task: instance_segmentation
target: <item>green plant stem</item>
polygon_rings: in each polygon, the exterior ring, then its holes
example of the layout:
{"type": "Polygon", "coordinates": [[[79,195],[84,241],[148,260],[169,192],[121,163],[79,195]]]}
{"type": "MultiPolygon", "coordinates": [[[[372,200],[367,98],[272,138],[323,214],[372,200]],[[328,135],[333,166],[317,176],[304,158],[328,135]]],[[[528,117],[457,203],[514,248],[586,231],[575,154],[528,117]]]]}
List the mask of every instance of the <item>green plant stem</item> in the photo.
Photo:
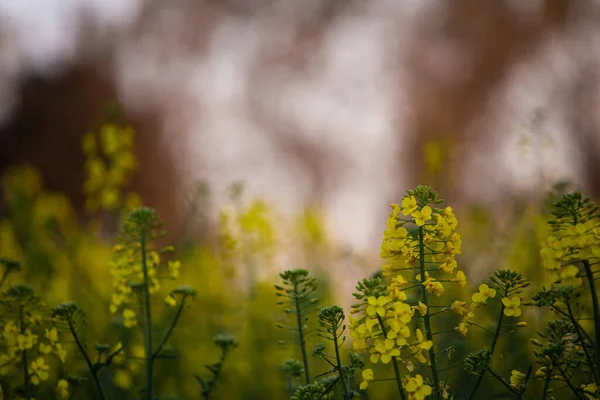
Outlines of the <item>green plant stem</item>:
{"type": "MultiPolygon", "coordinates": [[[[430,317],[427,292],[424,286],[422,286],[421,291],[422,302],[427,308],[427,313],[423,316],[425,329],[425,335],[427,340],[433,343],[430,317]]],[[[439,399],[438,392],[440,386],[440,382],[437,367],[434,346],[429,349],[429,354],[434,386],[434,399],[439,399]]],[[[424,229],[422,225],[419,229],[419,250],[420,254],[419,261],[421,279],[425,279],[424,236],[424,229]]]]}
{"type": "Polygon", "coordinates": [[[342,385],[344,393],[344,400],[350,400],[350,395],[345,378],[344,379],[341,359],[339,351],[338,336],[337,332],[338,328],[337,324],[334,326],[332,326],[332,336],[333,338],[336,357],[337,364],[337,368],[342,385]]]}
{"type": "Polygon", "coordinates": [[[513,388],[510,384],[499,375],[491,369],[488,368],[488,371],[500,382],[514,395],[519,395],[520,393],[513,388]]]}
{"type": "Polygon", "coordinates": [[[305,381],[307,385],[310,384],[310,378],[308,360],[304,335],[304,331],[302,319],[302,311],[300,305],[300,300],[298,294],[298,285],[296,280],[294,280],[294,296],[298,329],[300,346],[303,360],[305,376],[305,381]]]}
{"type": "Polygon", "coordinates": [[[556,367],[559,371],[561,375],[564,379],[569,388],[570,388],[577,397],[579,399],[583,400],[583,398],[572,384],[562,369],[558,364],[556,367]]]}
{"type": "MultiPolygon", "coordinates": [[[[30,378],[28,370],[28,364],[27,351],[24,349],[22,352],[22,359],[24,379],[24,387],[26,400],[31,400],[32,398],[31,391],[30,378]]],[[[19,314],[20,322],[21,334],[25,334],[25,329],[24,310],[22,304],[19,307],[19,314]]]]}
{"type": "MultiPolygon", "coordinates": [[[[395,357],[392,357],[392,363],[394,368],[395,378],[400,395],[402,400],[405,400],[405,395],[401,380],[400,373],[397,360],[395,357]]],[[[376,315],[380,326],[381,326],[384,337],[387,337],[387,331],[384,326],[382,318],[377,313],[376,315]]]]}
{"type": "Polygon", "coordinates": [[[320,399],[325,395],[330,392],[340,379],[339,375],[334,381],[330,383],[330,385],[326,388],[325,392],[318,398],[320,399]]]}
{"type": "Polygon", "coordinates": [[[144,300],[145,322],[145,343],[146,363],[145,367],[146,389],[145,398],[148,400],[154,400],[153,379],[153,356],[152,343],[153,339],[152,332],[152,324],[151,309],[149,287],[149,276],[146,257],[146,239],[145,234],[142,234],[140,239],[141,255],[141,259],[144,278],[143,292],[144,300]]]}
{"type": "Polygon", "coordinates": [[[75,330],[71,319],[67,319],[68,326],[71,333],[80,351],[81,352],[92,375],[96,386],[102,400],[106,400],[106,397],[103,388],[99,379],[98,374],[97,368],[95,368],[89,357],[78,336],[75,330]]]}
{"type": "Polygon", "coordinates": [[[222,349],[221,355],[219,360],[216,364],[217,366],[213,372],[214,376],[212,380],[208,381],[206,389],[203,393],[204,400],[209,400],[211,394],[221,373],[223,366],[227,353],[226,349],[222,349]]]}
{"type": "MultiPolygon", "coordinates": [[[[503,320],[504,316],[504,310],[505,306],[501,301],[501,305],[498,322],[491,345],[490,350],[490,361],[491,361],[497,342],[499,338],[503,320]]],[[[473,388],[469,397],[469,400],[473,400],[477,390],[483,379],[487,370],[479,376],[473,388]]],[[[509,285],[505,286],[505,291],[502,297],[506,297],[508,293],[509,289],[509,285]]]]}
{"type": "Polygon", "coordinates": [[[9,269],[6,269],[3,273],[1,278],[0,279],[0,289],[3,286],[8,277],[9,273],[9,269]]]}
{"type": "Polygon", "coordinates": [[[595,382],[598,385],[600,381],[598,379],[598,372],[594,365],[583,336],[580,330],[581,327],[577,323],[574,317],[570,304],[567,304],[567,308],[570,321],[574,326],[578,337],[582,347],[588,363],[592,372],[595,382]]]}
{"type": "Polygon", "coordinates": [[[546,400],[547,394],[547,390],[548,390],[551,378],[551,375],[553,368],[548,371],[547,371],[542,394],[542,399],[540,400],[546,400]]]}
{"type": "MultiPolygon", "coordinates": [[[[592,300],[594,319],[595,346],[600,346],[600,312],[597,293],[594,279],[590,264],[588,260],[584,260],[583,263],[589,283],[592,300]]],[[[596,366],[591,366],[592,370],[595,370],[595,368],[600,368],[600,352],[596,348],[595,354],[596,362],[596,366]]]]}
{"type": "Polygon", "coordinates": [[[180,317],[182,312],[185,305],[185,296],[181,302],[179,306],[172,322],[167,332],[157,348],[152,354],[152,359],[153,363],[156,358],[157,358],[161,351],[164,346],[172,334],[177,323],[180,317]]]}

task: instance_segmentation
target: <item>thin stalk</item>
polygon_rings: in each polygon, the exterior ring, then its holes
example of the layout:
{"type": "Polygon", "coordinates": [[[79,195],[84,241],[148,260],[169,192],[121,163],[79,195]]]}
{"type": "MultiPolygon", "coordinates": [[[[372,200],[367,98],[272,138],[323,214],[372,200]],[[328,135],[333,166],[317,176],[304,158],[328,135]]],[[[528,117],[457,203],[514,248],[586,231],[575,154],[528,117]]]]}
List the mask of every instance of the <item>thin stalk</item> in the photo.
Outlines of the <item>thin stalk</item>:
{"type": "MultiPolygon", "coordinates": [[[[429,309],[428,306],[428,298],[426,289],[422,286],[421,291],[422,302],[427,308],[427,313],[423,316],[424,322],[426,339],[433,342],[432,337],[432,333],[429,309]]],[[[434,398],[438,399],[438,392],[440,385],[439,375],[437,369],[436,358],[433,346],[428,350],[433,378],[434,388],[434,398]]],[[[421,226],[418,233],[420,258],[419,257],[420,274],[423,280],[425,276],[424,242],[424,228],[421,226]]]]}
{"type": "MultiPolygon", "coordinates": [[[[392,363],[394,368],[395,378],[400,395],[402,400],[405,400],[405,395],[401,380],[400,373],[397,360],[395,357],[392,357],[392,363]]],[[[380,326],[381,326],[384,337],[387,337],[387,330],[386,330],[381,317],[377,313],[376,315],[380,326]]]]}
{"type": "MultiPolygon", "coordinates": [[[[490,350],[490,361],[492,357],[498,340],[500,335],[500,332],[504,315],[504,310],[505,306],[501,301],[501,307],[498,322],[491,345],[490,350]]],[[[474,400],[476,392],[484,377],[487,370],[479,376],[473,388],[469,397],[469,400],[474,400]]],[[[507,295],[509,288],[507,284],[503,298],[507,295]]]]}
{"type": "Polygon", "coordinates": [[[559,371],[561,375],[564,379],[569,388],[570,388],[577,397],[579,399],[583,400],[583,398],[579,393],[576,388],[575,388],[567,377],[565,373],[559,365],[556,366],[556,367],[559,371]]]}
{"type": "Polygon", "coordinates": [[[541,400],[546,400],[547,394],[548,393],[546,393],[549,388],[550,381],[551,379],[551,375],[553,368],[552,368],[548,371],[547,371],[543,389],[542,396],[541,400]]]}
{"type": "Polygon", "coordinates": [[[144,278],[143,293],[144,297],[145,325],[145,338],[144,336],[145,343],[146,363],[145,367],[146,389],[145,398],[148,400],[154,400],[153,377],[153,356],[152,343],[153,339],[152,332],[152,324],[151,309],[149,287],[149,276],[146,257],[146,239],[145,234],[142,234],[140,239],[141,253],[141,259],[144,278]]]}
{"type": "Polygon", "coordinates": [[[573,324],[576,330],[576,332],[582,347],[588,363],[593,374],[594,379],[596,384],[600,383],[599,382],[598,377],[598,372],[594,365],[590,354],[589,353],[586,343],[582,334],[580,330],[580,326],[577,323],[574,317],[570,304],[567,304],[567,311],[568,309],[569,318],[573,324]]]}
{"type": "Polygon", "coordinates": [[[94,368],[93,364],[90,359],[86,351],[78,337],[75,330],[73,325],[71,319],[66,319],[71,333],[80,351],[81,352],[92,375],[96,386],[102,400],[106,400],[106,397],[98,376],[98,372],[96,368],[94,368]]]}
{"type": "Polygon", "coordinates": [[[512,387],[510,385],[506,380],[499,375],[497,373],[490,369],[487,370],[500,382],[514,395],[519,395],[519,392],[518,392],[512,387]]]}
{"type": "Polygon", "coordinates": [[[320,399],[330,391],[331,391],[340,378],[339,376],[334,380],[330,384],[326,389],[325,392],[318,398],[320,399]]]}
{"type": "Polygon", "coordinates": [[[300,301],[298,294],[298,286],[296,281],[294,280],[294,296],[299,337],[301,351],[303,360],[305,376],[305,381],[307,385],[310,384],[310,379],[308,359],[307,355],[306,346],[304,335],[304,331],[301,312],[300,301]]]}
{"type": "Polygon", "coordinates": [[[152,362],[157,358],[161,351],[164,346],[172,334],[177,323],[180,317],[184,307],[186,298],[184,297],[181,302],[174,318],[170,327],[165,336],[157,348],[152,355],[152,362]]]}
{"type": "Polygon", "coordinates": [[[2,287],[7,279],[9,274],[9,269],[7,268],[3,273],[1,278],[0,279],[0,287],[2,287]]]}
{"type": "MultiPolygon", "coordinates": [[[[586,273],[590,287],[590,293],[591,291],[593,310],[594,318],[595,344],[596,346],[600,345],[600,311],[598,302],[598,298],[596,288],[590,264],[588,260],[584,260],[583,263],[586,273]]],[[[597,348],[595,352],[596,364],[595,368],[600,368],[600,352],[597,348]]],[[[594,366],[592,365],[592,369],[595,370],[594,366]]]]}
{"type": "MultiPolygon", "coordinates": [[[[212,380],[208,382],[206,390],[203,394],[204,400],[209,400],[212,391],[216,385],[218,379],[221,373],[225,359],[227,355],[227,350],[223,349],[220,356],[219,361],[215,364],[217,365],[215,371],[213,372],[214,376],[212,380]]],[[[291,386],[291,381],[290,384],[291,386]]]]}
{"type": "Polygon", "coordinates": [[[343,373],[341,359],[339,351],[338,338],[337,331],[338,325],[331,327],[333,328],[332,333],[333,338],[337,364],[337,368],[339,375],[340,379],[342,383],[344,394],[344,400],[350,400],[350,395],[345,378],[344,379],[343,373]]]}
{"type": "MultiPolygon", "coordinates": [[[[32,398],[31,391],[30,378],[28,370],[28,366],[27,351],[24,349],[22,352],[22,359],[24,379],[24,387],[26,400],[31,400],[32,398]]],[[[19,308],[20,326],[21,330],[21,334],[25,334],[25,329],[24,312],[22,304],[19,308]]]]}

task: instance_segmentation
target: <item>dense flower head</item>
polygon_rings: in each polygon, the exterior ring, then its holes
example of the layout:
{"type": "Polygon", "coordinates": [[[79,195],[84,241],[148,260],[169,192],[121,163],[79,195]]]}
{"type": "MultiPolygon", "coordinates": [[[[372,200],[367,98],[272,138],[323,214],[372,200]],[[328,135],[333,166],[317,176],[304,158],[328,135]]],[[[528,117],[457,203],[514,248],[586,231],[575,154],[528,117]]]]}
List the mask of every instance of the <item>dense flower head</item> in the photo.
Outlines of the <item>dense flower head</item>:
{"type": "Polygon", "coordinates": [[[598,219],[598,210],[594,203],[588,198],[583,198],[581,192],[563,194],[562,198],[553,205],[552,211],[555,218],[548,222],[553,232],[542,245],[540,253],[544,267],[553,274],[563,285],[580,286],[582,281],[578,276],[576,264],[583,260],[597,260],[600,256],[600,223],[598,219]]]}
{"type": "MultiPolygon", "coordinates": [[[[374,281],[366,280],[367,284],[359,283],[355,297],[362,302],[354,305],[350,319],[350,330],[355,351],[369,351],[371,363],[402,362],[410,372],[414,370],[416,361],[422,366],[431,365],[435,354],[431,328],[428,321],[432,313],[431,304],[441,312],[451,309],[463,318],[461,333],[465,334],[473,314],[467,311],[465,302],[457,301],[451,305],[443,305],[446,301],[443,297],[449,284],[463,288],[467,283],[466,274],[459,269],[455,257],[461,253],[462,241],[456,230],[458,223],[451,207],[440,208],[436,192],[426,186],[421,186],[409,191],[399,204],[391,204],[392,211],[388,218],[381,247],[381,258],[385,260],[382,270],[383,280],[374,281]],[[421,293],[421,299],[415,298],[411,289],[421,293]]],[[[411,399],[423,399],[433,392],[432,386],[426,384],[421,374],[407,379],[403,384],[411,399]]],[[[370,387],[372,380],[372,371],[368,369],[364,371],[361,388],[370,387]]]]}
{"type": "MultiPolygon", "coordinates": [[[[111,313],[120,313],[125,327],[131,328],[137,326],[139,296],[143,295],[144,287],[147,283],[149,295],[153,295],[161,290],[161,278],[176,279],[180,274],[180,261],[172,260],[165,262],[161,256],[173,250],[172,245],[159,250],[154,249],[153,244],[154,239],[158,237],[161,224],[155,211],[144,206],[131,211],[126,220],[118,243],[113,249],[115,256],[111,264],[111,274],[113,278],[113,293],[110,308],[111,313]]],[[[163,299],[168,307],[174,307],[180,299],[197,294],[193,288],[179,286],[163,299]]]]}
{"type": "Polygon", "coordinates": [[[86,207],[88,211],[94,212],[100,209],[105,210],[113,210],[123,205],[127,206],[137,205],[138,201],[135,194],[131,193],[123,200],[122,191],[129,183],[133,174],[138,169],[138,163],[134,153],[133,141],[135,132],[130,126],[124,126],[108,122],[102,126],[99,133],[89,132],[82,138],[82,149],[86,159],[85,166],[86,178],[84,184],[84,191],[86,195],[86,207]]]}
{"type": "MultiPolygon", "coordinates": [[[[464,274],[459,275],[455,256],[461,254],[462,241],[456,230],[458,223],[451,207],[441,208],[434,207],[441,201],[437,199],[437,194],[427,187],[418,187],[403,198],[401,205],[392,204],[392,212],[388,218],[381,249],[381,257],[388,262],[382,267],[384,276],[396,277],[399,269],[415,267],[423,256],[425,262],[436,265],[442,275],[455,275],[455,284],[463,285],[464,274]],[[422,234],[422,250],[419,234],[422,234]],[[399,260],[404,260],[403,265],[399,260]]],[[[428,290],[438,295],[442,293],[443,287],[433,279],[427,282],[428,290]]]]}

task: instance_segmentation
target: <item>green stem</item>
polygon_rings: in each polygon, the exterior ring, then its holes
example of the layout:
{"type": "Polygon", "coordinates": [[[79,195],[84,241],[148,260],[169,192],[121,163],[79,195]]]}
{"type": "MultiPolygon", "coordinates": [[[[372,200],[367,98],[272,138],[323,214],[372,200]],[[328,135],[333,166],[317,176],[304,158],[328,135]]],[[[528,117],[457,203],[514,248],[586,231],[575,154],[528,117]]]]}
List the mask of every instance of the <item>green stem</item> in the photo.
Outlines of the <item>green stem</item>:
{"type": "MultiPolygon", "coordinates": [[[[397,360],[395,357],[392,357],[392,361],[394,369],[396,383],[402,400],[405,400],[405,395],[401,380],[400,373],[397,360]]],[[[376,314],[379,324],[381,327],[383,335],[387,338],[387,331],[383,323],[383,321],[379,314],[376,314]]]]}
{"type": "Polygon", "coordinates": [[[106,397],[99,379],[97,369],[93,365],[86,351],[77,335],[71,320],[67,318],[67,322],[71,333],[80,351],[81,352],[92,375],[96,386],[100,394],[101,399],[106,400],[106,397]]]}
{"type": "Polygon", "coordinates": [[[593,362],[588,350],[587,345],[581,332],[580,327],[577,323],[574,317],[570,304],[567,304],[567,308],[570,321],[574,326],[582,348],[586,357],[586,359],[590,367],[591,372],[592,371],[595,382],[597,384],[599,383],[598,376],[598,372],[594,366],[593,362]]]}
{"type": "MultiPolygon", "coordinates": [[[[433,342],[432,337],[432,333],[427,292],[424,286],[421,289],[422,302],[427,308],[427,313],[423,316],[424,322],[426,339],[433,342]]],[[[436,357],[433,345],[429,350],[429,354],[434,386],[434,398],[438,399],[438,391],[440,387],[439,377],[436,362],[436,357]]],[[[419,229],[419,248],[420,256],[419,261],[421,278],[425,280],[425,269],[424,246],[424,229],[422,225],[419,229]]]]}
{"type": "Polygon", "coordinates": [[[209,400],[211,394],[214,388],[221,373],[225,359],[227,354],[227,350],[222,349],[221,355],[219,360],[216,364],[216,368],[213,374],[213,378],[207,384],[207,388],[203,394],[204,400],[209,400]]]}
{"type": "Polygon", "coordinates": [[[332,334],[333,338],[336,357],[337,364],[337,368],[342,385],[344,393],[344,400],[350,400],[350,395],[345,378],[344,379],[343,373],[341,359],[339,351],[338,336],[337,332],[338,328],[339,328],[337,324],[332,327],[332,334]]]}
{"type": "MultiPolygon", "coordinates": [[[[24,387],[26,400],[31,400],[32,398],[31,391],[30,378],[28,370],[28,366],[27,351],[24,349],[22,352],[22,359],[24,379],[24,387]]],[[[19,307],[20,326],[21,330],[21,334],[25,334],[25,329],[24,312],[23,307],[21,304],[19,307]]]]}
{"type": "Polygon", "coordinates": [[[149,287],[150,283],[146,257],[146,238],[144,234],[142,234],[140,239],[141,255],[141,259],[144,278],[143,292],[144,300],[145,324],[145,344],[146,362],[145,369],[146,389],[145,398],[148,400],[154,400],[153,379],[153,356],[152,343],[153,339],[152,332],[152,323],[150,297],[149,287]]]}
{"type": "MultiPolygon", "coordinates": [[[[595,345],[598,346],[600,345],[600,313],[596,288],[590,264],[588,260],[584,260],[583,263],[586,273],[590,287],[593,308],[594,320],[595,345]]],[[[595,370],[595,368],[600,368],[600,352],[596,348],[595,354],[596,362],[596,366],[591,366],[592,370],[595,370]]]]}
{"type": "Polygon", "coordinates": [[[310,378],[308,360],[304,335],[304,331],[300,304],[300,300],[298,292],[298,286],[296,280],[294,280],[294,296],[298,329],[300,346],[303,360],[305,376],[305,381],[307,385],[310,384],[310,378]]]}
{"type": "Polygon", "coordinates": [[[9,274],[9,270],[7,268],[2,275],[2,277],[0,279],[0,288],[2,287],[7,279],[9,274]]]}
{"type": "Polygon", "coordinates": [[[515,395],[519,395],[520,393],[513,388],[510,384],[499,375],[491,369],[488,369],[488,370],[492,375],[493,376],[507,388],[511,393],[515,395]]]}
{"type": "MultiPolygon", "coordinates": [[[[498,340],[500,335],[500,332],[504,315],[504,310],[505,306],[501,301],[501,305],[498,322],[491,345],[490,350],[490,361],[492,357],[498,340]]],[[[479,376],[473,388],[469,397],[469,400],[473,400],[477,390],[483,379],[487,370],[479,376]]],[[[503,297],[505,297],[509,290],[509,285],[507,284],[503,297]]]]}
{"type": "Polygon", "coordinates": [[[157,358],[161,351],[164,346],[172,334],[177,323],[180,317],[184,307],[186,298],[184,297],[181,302],[172,323],[169,329],[165,335],[163,339],[157,348],[152,355],[152,362],[157,358]]]}
{"type": "Polygon", "coordinates": [[[562,369],[558,364],[556,367],[559,371],[561,375],[564,379],[569,388],[570,388],[577,397],[579,399],[583,400],[583,398],[572,384],[562,369]]]}
{"type": "Polygon", "coordinates": [[[540,400],[546,400],[547,394],[547,390],[548,390],[551,378],[551,374],[553,369],[552,367],[549,371],[546,371],[546,377],[544,383],[544,384],[542,395],[542,399],[540,400]]]}

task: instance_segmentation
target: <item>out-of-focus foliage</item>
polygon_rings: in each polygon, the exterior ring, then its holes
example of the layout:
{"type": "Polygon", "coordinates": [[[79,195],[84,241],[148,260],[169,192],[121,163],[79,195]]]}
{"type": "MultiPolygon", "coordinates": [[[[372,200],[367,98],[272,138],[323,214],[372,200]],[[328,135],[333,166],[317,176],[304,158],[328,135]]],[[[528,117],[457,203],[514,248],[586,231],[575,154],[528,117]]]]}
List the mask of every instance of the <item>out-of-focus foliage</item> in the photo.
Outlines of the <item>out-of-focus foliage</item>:
{"type": "MultiPolygon", "coordinates": [[[[554,300],[569,305],[574,292],[542,290],[528,303],[534,292],[527,288],[581,282],[579,271],[559,263],[581,256],[597,256],[585,229],[593,230],[594,210],[584,215],[585,230],[581,231],[554,210],[555,225],[549,226],[550,204],[564,197],[554,192],[545,204],[517,205],[507,218],[475,205],[454,211],[450,207],[440,208],[436,192],[420,186],[393,207],[384,236],[382,274],[360,281],[349,321],[342,307],[333,306],[331,281],[342,285],[355,278],[334,264],[336,250],[323,225],[321,211],[313,206],[294,218],[285,217],[263,199],[246,197],[242,183],[231,185],[229,203],[212,216],[204,200],[211,195],[206,185],[190,209],[217,222],[212,236],[206,232],[186,236],[175,248],[146,248],[147,240],[160,239],[158,220],[135,193],[128,193],[128,183],[138,167],[133,152],[133,130],[112,121],[82,140],[86,162],[86,217],[77,216],[67,196],[45,190],[40,173],[30,166],[13,166],[2,178],[4,198],[0,226],[0,259],[4,274],[0,279],[3,312],[1,319],[0,384],[7,398],[96,398],[100,386],[108,399],[129,399],[143,396],[150,353],[157,350],[153,365],[154,391],[159,399],[218,398],[222,399],[351,398],[388,399],[401,394],[413,400],[430,396],[466,398],[481,381],[496,373],[500,378],[489,385],[488,393],[519,395],[522,390],[541,395],[539,384],[556,366],[544,356],[567,362],[572,371],[579,365],[594,365],[596,355],[585,354],[587,339],[569,339],[581,354],[555,350],[558,332],[573,337],[579,330],[594,331],[593,320],[547,322],[548,315],[524,304],[559,309],[554,300]],[[545,343],[530,342],[536,331],[543,332],[545,343]],[[435,358],[438,373],[432,374],[427,364],[435,358]],[[141,221],[152,222],[140,237],[141,221]],[[152,325],[141,311],[151,309],[152,325]],[[148,325],[155,339],[148,345],[148,325]],[[553,277],[542,265],[559,273],[553,277]],[[170,285],[171,278],[186,286],[170,285]],[[531,384],[533,368],[538,381],[531,384]],[[541,346],[546,354],[532,352],[541,346]],[[544,371],[534,364],[546,363],[544,371]],[[365,360],[352,350],[366,354],[365,360]]],[[[449,146],[437,141],[424,149],[429,180],[441,180],[449,146]]],[[[595,398],[595,382],[582,380],[575,389],[580,397],[595,398]]],[[[590,317],[590,310],[584,308],[581,315],[590,317]]],[[[593,302],[588,292],[580,297],[593,302]]]]}

